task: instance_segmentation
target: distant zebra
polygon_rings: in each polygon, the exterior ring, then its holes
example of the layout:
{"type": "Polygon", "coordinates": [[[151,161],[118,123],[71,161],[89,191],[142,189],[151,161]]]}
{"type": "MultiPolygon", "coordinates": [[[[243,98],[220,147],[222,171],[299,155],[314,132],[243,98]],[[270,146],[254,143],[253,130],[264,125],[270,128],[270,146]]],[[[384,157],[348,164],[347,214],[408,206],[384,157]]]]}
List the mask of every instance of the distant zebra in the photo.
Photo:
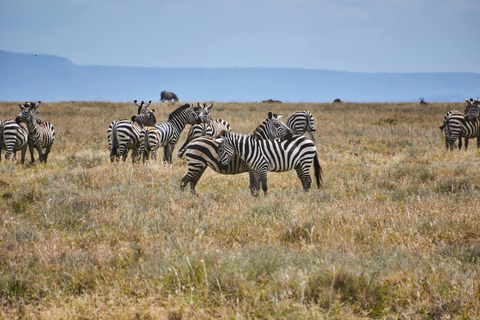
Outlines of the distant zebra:
{"type": "Polygon", "coordinates": [[[164,91],[161,92],[160,102],[171,101],[178,102],[178,98],[176,94],[172,92],[169,92],[164,90],[164,91]]]}
{"type": "Polygon", "coordinates": [[[110,158],[111,162],[115,161],[119,161],[120,157],[122,157],[122,161],[125,161],[128,155],[128,150],[132,149],[132,163],[134,163],[138,160],[139,156],[138,152],[140,147],[140,132],[144,126],[153,126],[156,122],[156,118],[154,114],[155,110],[150,110],[149,113],[132,116],[131,120],[122,119],[118,119],[111,123],[107,132],[107,137],[109,142],[110,154],[110,158]]]}
{"type": "MultiPolygon", "coordinates": [[[[218,160],[218,145],[209,137],[200,137],[190,142],[187,146],[185,151],[188,167],[188,171],[181,181],[180,190],[183,191],[186,186],[190,183],[191,192],[195,195],[195,188],[204,171],[209,167],[216,172],[222,174],[229,174],[227,175],[249,172],[250,180],[250,190],[253,196],[258,195],[259,186],[258,177],[254,172],[249,170],[248,164],[235,154],[228,166],[221,166],[218,160]]],[[[268,117],[256,128],[251,136],[256,139],[273,139],[277,138],[284,139],[288,139],[292,137],[292,132],[281,120],[281,116],[276,117],[272,112],[268,112],[268,117]]]]}
{"type": "Polygon", "coordinates": [[[213,103],[206,107],[205,104],[202,107],[199,102],[197,105],[200,110],[199,116],[202,122],[201,124],[197,124],[192,126],[189,131],[185,142],[180,149],[178,153],[178,157],[182,157],[185,152],[187,146],[190,142],[196,138],[207,135],[213,137],[223,130],[231,131],[230,125],[226,120],[220,119],[212,120],[209,113],[211,108],[213,107],[213,103]]]}
{"type": "Polygon", "coordinates": [[[53,125],[48,122],[41,122],[38,117],[38,108],[41,102],[40,101],[35,104],[33,103],[25,103],[23,106],[19,105],[21,112],[16,118],[15,120],[19,125],[22,121],[27,125],[28,133],[28,144],[31,156],[32,164],[34,161],[34,149],[37,150],[40,162],[46,162],[55,138],[55,130],[53,125]],[[42,149],[46,149],[43,154],[42,149]]]}
{"type": "Polygon", "coordinates": [[[267,194],[267,171],[279,172],[283,172],[295,169],[303,187],[304,191],[309,192],[311,185],[310,168],[313,161],[317,185],[320,189],[322,179],[321,170],[315,145],[311,140],[303,136],[295,136],[291,139],[282,141],[274,140],[257,140],[252,137],[238,134],[226,131],[222,131],[217,137],[215,142],[219,143],[219,162],[223,165],[228,165],[236,153],[245,162],[255,174],[260,177],[261,185],[266,197],[267,194]]]}
{"type": "MultiPolygon", "coordinates": [[[[480,112],[480,107],[477,102],[465,99],[467,103],[466,114],[456,113],[450,114],[445,123],[445,132],[446,148],[452,150],[453,150],[453,146],[457,138],[464,137],[465,139],[465,149],[468,149],[468,139],[473,138],[477,138],[477,147],[480,147],[480,118],[479,120],[480,112]]],[[[459,150],[461,147],[461,140],[459,140],[459,150]]]]}
{"type": "Polygon", "coordinates": [[[302,111],[297,111],[288,116],[286,121],[286,125],[291,128],[294,134],[302,135],[306,132],[308,132],[310,136],[312,141],[315,141],[314,132],[316,131],[314,127],[314,120],[313,115],[309,111],[305,110],[300,110],[302,111]]]}
{"type": "Polygon", "coordinates": [[[1,160],[1,149],[6,150],[5,159],[8,160],[13,153],[13,159],[17,158],[16,157],[16,151],[21,150],[21,163],[24,164],[25,158],[28,142],[28,130],[24,126],[17,123],[13,120],[0,120],[0,162],[1,160]]]}
{"type": "Polygon", "coordinates": [[[187,104],[179,107],[170,114],[167,121],[155,124],[155,128],[146,128],[140,132],[141,153],[144,160],[148,158],[150,152],[154,150],[153,155],[156,156],[157,149],[164,146],[164,152],[163,161],[170,163],[172,162],[172,153],[181,133],[187,124],[193,125],[200,121],[197,109],[193,107],[195,106],[187,104]]]}

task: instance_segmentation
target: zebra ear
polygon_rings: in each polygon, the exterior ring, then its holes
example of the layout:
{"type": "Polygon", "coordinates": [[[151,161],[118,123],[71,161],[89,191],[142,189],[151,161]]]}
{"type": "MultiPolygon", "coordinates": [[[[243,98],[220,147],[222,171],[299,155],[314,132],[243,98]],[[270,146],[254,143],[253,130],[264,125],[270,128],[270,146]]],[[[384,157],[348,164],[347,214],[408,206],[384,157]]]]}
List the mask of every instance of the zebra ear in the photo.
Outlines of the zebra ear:
{"type": "Polygon", "coordinates": [[[206,109],[209,110],[213,107],[213,103],[209,105],[206,109]]]}
{"type": "Polygon", "coordinates": [[[222,136],[221,138],[217,138],[213,141],[220,144],[223,143],[224,139],[222,136]]]}
{"type": "Polygon", "coordinates": [[[273,114],[270,110],[268,113],[268,119],[272,119],[273,115],[273,114]]]}

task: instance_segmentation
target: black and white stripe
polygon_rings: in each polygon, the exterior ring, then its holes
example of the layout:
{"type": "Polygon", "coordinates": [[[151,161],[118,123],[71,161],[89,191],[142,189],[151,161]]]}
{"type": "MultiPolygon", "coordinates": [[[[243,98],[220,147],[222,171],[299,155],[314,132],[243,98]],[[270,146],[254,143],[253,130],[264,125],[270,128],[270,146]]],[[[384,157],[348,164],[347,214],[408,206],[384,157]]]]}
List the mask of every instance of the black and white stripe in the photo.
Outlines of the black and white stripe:
{"type": "Polygon", "coordinates": [[[121,156],[124,162],[128,155],[128,151],[132,149],[132,163],[135,163],[139,159],[140,137],[140,131],[145,126],[153,126],[156,122],[156,118],[154,114],[155,110],[151,110],[146,113],[132,116],[131,120],[122,119],[118,119],[111,123],[107,131],[107,135],[110,151],[110,158],[111,162],[119,160],[121,156]]]}
{"type": "MultiPolygon", "coordinates": [[[[249,172],[250,178],[250,188],[252,195],[258,194],[259,187],[259,182],[258,178],[253,171],[249,171],[248,164],[236,154],[234,154],[230,163],[226,167],[219,164],[218,144],[214,142],[212,138],[206,136],[195,139],[188,144],[185,152],[187,161],[188,171],[181,181],[180,190],[183,191],[186,186],[190,183],[191,192],[195,195],[195,187],[204,172],[208,166],[217,173],[230,175],[249,172]]],[[[291,130],[280,120],[281,116],[277,116],[269,112],[268,118],[257,127],[252,135],[253,139],[287,139],[292,137],[291,130]]]]}
{"type": "Polygon", "coordinates": [[[25,158],[28,142],[28,130],[22,125],[17,123],[13,120],[0,120],[0,162],[1,160],[1,149],[6,150],[5,159],[8,160],[13,153],[13,159],[17,158],[16,157],[16,151],[21,150],[21,163],[24,164],[25,158]]]}
{"type": "Polygon", "coordinates": [[[193,125],[200,121],[197,108],[187,103],[179,107],[170,114],[167,121],[155,124],[155,129],[149,128],[141,131],[141,148],[143,157],[146,161],[148,157],[148,153],[153,152],[156,158],[156,148],[164,147],[163,161],[170,163],[172,162],[172,153],[181,133],[187,124],[193,125]]]}
{"type": "Polygon", "coordinates": [[[267,171],[279,172],[283,172],[295,169],[305,191],[309,191],[311,186],[310,168],[313,161],[317,186],[320,187],[322,178],[321,175],[321,170],[315,145],[311,140],[303,136],[296,136],[291,139],[282,141],[274,140],[257,140],[252,137],[238,134],[226,131],[222,131],[217,137],[215,141],[219,143],[219,162],[223,165],[228,165],[235,153],[243,159],[254,173],[254,175],[259,177],[264,194],[267,195],[267,171]]]}
{"type": "Polygon", "coordinates": [[[446,148],[452,150],[456,140],[459,139],[459,150],[462,146],[461,137],[465,137],[465,149],[468,149],[468,139],[473,138],[477,138],[477,147],[480,147],[480,141],[479,137],[480,131],[480,107],[478,104],[478,99],[474,101],[465,99],[467,103],[465,114],[457,113],[451,113],[446,119],[444,128],[445,134],[446,148]]]}
{"type": "Polygon", "coordinates": [[[308,132],[312,141],[316,141],[315,140],[314,132],[316,131],[314,125],[314,120],[313,116],[309,111],[305,110],[300,110],[302,111],[297,111],[288,116],[286,121],[286,125],[292,130],[295,135],[302,135],[306,132],[308,132]]]}
{"type": "Polygon", "coordinates": [[[26,103],[22,106],[20,104],[21,113],[16,117],[15,121],[19,124],[23,122],[27,125],[28,133],[28,143],[31,156],[31,161],[34,162],[34,149],[37,150],[40,162],[46,162],[55,138],[55,131],[54,127],[51,123],[39,121],[38,113],[37,112],[41,102],[35,104],[31,103],[26,103]],[[45,152],[41,151],[45,148],[45,152]]]}

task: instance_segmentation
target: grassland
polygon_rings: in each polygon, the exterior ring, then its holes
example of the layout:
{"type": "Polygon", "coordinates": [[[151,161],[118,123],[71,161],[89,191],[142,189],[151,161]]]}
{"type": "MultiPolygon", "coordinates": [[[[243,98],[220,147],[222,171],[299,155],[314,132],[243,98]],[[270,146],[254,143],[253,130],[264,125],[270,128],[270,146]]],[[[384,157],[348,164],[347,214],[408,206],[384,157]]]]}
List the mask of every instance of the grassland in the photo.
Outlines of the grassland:
{"type": "MultiPolygon", "coordinates": [[[[137,111],[133,103],[117,104],[98,102],[42,103],[41,118],[53,123],[56,129],[56,139],[47,164],[19,164],[0,161],[0,318],[53,319],[79,318],[84,319],[193,319],[214,318],[237,319],[359,319],[368,318],[459,319],[480,318],[480,152],[472,140],[468,151],[445,152],[444,135],[438,129],[446,112],[452,109],[463,110],[463,104],[432,104],[426,107],[415,104],[305,104],[219,103],[214,105],[211,116],[228,120],[235,132],[249,133],[265,118],[268,110],[287,115],[296,110],[309,109],[316,120],[318,151],[324,174],[324,186],[320,191],[313,185],[310,193],[304,194],[294,172],[269,174],[269,197],[251,198],[248,188],[248,175],[223,176],[207,170],[197,186],[197,196],[179,192],[180,180],[186,172],[186,160],[175,157],[172,165],[154,164],[110,163],[106,133],[109,123],[119,117],[129,118],[137,111]]],[[[0,103],[0,118],[13,118],[20,112],[17,103],[0,103]]],[[[152,104],[159,120],[165,120],[175,106],[170,104],[152,104]]],[[[184,131],[174,154],[187,136],[184,131]]]]}

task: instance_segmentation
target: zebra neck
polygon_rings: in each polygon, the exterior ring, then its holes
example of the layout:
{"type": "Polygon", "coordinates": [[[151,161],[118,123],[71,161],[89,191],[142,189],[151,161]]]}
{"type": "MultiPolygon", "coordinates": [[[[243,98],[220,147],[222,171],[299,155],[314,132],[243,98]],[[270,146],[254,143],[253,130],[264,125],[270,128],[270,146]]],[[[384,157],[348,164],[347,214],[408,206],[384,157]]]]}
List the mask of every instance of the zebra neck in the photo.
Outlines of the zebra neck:
{"type": "Polygon", "coordinates": [[[29,118],[31,119],[26,119],[27,128],[28,128],[29,135],[36,135],[38,132],[37,128],[37,124],[35,120],[34,122],[33,119],[29,118]]]}

